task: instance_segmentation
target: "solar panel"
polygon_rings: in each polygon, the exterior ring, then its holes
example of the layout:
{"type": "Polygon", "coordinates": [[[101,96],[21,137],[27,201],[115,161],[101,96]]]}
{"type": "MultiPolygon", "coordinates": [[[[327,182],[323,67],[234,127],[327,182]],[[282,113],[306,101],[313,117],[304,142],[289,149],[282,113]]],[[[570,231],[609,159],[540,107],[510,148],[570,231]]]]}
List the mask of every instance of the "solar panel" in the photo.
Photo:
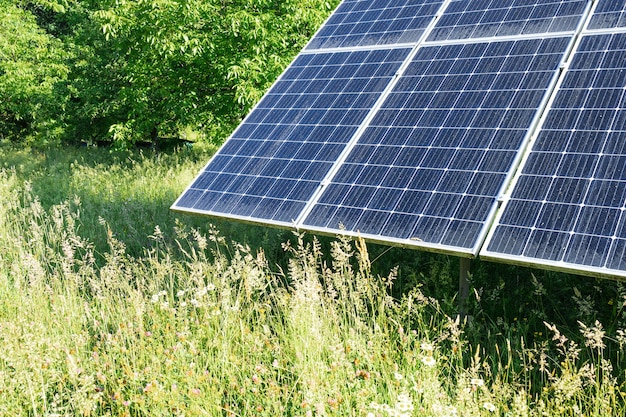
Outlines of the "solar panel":
{"type": "Polygon", "coordinates": [[[410,51],[405,48],[329,53],[301,54],[275,84],[224,145],[173,207],[193,212],[240,218],[251,218],[290,225],[298,216],[361,123],[410,51]]]}
{"type": "Polygon", "coordinates": [[[525,0],[455,0],[446,8],[445,13],[429,36],[428,41],[523,35],[543,33],[549,33],[573,31],[578,26],[580,19],[588,4],[587,0],[546,0],[541,2],[525,0]]]}
{"type": "Polygon", "coordinates": [[[317,49],[411,43],[417,42],[433,19],[443,3],[443,0],[347,0],[342,2],[326,23],[309,43],[306,49],[317,49]]]}
{"type": "Polygon", "coordinates": [[[172,209],[332,234],[347,233],[378,241],[462,255],[529,264],[592,274],[626,275],[626,91],[626,4],[612,0],[344,0],[303,50],[172,207],[172,209]]]}
{"type": "Polygon", "coordinates": [[[485,222],[495,208],[495,203],[548,87],[555,78],[555,72],[570,41],[569,37],[559,38],[430,46],[421,48],[304,222],[306,228],[320,231],[343,228],[374,239],[408,240],[421,246],[443,246],[451,250],[474,253],[483,233],[485,222]]]}
{"type": "Polygon", "coordinates": [[[626,33],[585,36],[576,52],[530,154],[484,252],[484,257],[497,257],[571,270],[624,276],[626,269],[626,111],[626,33]]]}
{"type": "Polygon", "coordinates": [[[589,26],[589,29],[605,29],[622,27],[626,27],[626,11],[624,2],[620,0],[598,0],[597,6],[589,26]]]}

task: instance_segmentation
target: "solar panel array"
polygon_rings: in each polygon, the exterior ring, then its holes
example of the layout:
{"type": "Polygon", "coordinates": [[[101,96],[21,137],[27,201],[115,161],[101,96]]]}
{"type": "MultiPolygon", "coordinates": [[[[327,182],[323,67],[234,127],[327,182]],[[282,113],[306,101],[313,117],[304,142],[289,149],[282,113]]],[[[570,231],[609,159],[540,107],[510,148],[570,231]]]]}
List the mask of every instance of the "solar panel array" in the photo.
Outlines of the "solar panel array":
{"type": "Polygon", "coordinates": [[[414,43],[419,41],[425,30],[443,4],[443,0],[344,0],[307,46],[306,49],[322,49],[393,44],[414,43]]]}
{"type": "Polygon", "coordinates": [[[322,230],[335,227],[340,223],[348,230],[359,230],[363,235],[367,235],[418,241],[428,245],[438,245],[462,252],[474,252],[486,220],[495,206],[497,198],[547,88],[553,78],[569,40],[565,38],[543,39],[430,46],[421,48],[370,123],[304,223],[305,227],[322,230]]]}
{"type": "MultiPolygon", "coordinates": [[[[583,271],[605,275],[623,275],[626,270],[626,114],[623,110],[626,106],[626,33],[603,34],[585,31],[526,161],[483,254],[487,257],[502,258],[574,271],[583,271]]],[[[609,2],[599,4],[598,12],[602,15],[606,13],[609,2]]]]}
{"type": "Polygon", "coordinates": [[[551,0],[540,1],[524,0],[507,1],[497,0],[469,1],[465,0],[455,0],[450,3],[440,21],[430,34],[428,39],[433,41],[457,39],[485,38],[489,37],[525,35],[542,33],[546,34],[571,31],[577,27],[588,2],[584,0],[571,0],[567,1],[551,0]]]}
{"type": "Polygon", "coordinates": [[[359,235],[371,240],[469,256],[475,256],[588,273],[626,277],[626,122],[626,6],[618,1],[548,0],[344,0],[338,8],[178,200],[172,209],[326,233],[359,235]]]}
{"type": "Polygon", "coordinates": [[[365,117],[410,51],[410,48],[354,51],[300,55],[234,133],[176,205],[202,212],[213,212],[239,217],[269,220],[289,225],[298,216],[365,117]]]}

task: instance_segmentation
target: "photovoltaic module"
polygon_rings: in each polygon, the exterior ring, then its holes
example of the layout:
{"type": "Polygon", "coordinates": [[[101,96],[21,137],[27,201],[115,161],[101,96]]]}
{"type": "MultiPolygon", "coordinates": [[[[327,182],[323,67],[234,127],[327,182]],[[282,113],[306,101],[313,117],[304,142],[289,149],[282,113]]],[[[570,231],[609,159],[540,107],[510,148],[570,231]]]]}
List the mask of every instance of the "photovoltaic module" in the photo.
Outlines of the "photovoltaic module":
{"type": "Polygon", "coordinates": [[[344,0],[172,207],[175,210],[329,234],[346,234],[395,245],[603,276],[626,277],[626,111],[626,4],[610,0],[564,0],[354,1],[344,0]]]}

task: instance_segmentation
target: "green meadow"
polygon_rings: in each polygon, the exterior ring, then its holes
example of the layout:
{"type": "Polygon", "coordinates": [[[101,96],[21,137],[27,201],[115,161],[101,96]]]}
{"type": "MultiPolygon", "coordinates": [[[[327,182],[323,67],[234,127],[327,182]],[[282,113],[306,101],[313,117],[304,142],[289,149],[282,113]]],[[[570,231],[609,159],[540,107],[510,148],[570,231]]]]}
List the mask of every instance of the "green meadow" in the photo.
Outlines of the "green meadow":
{"type": "Polygon", "coordinates": [[[467,320],[457,317],[458,260],[451,257],[373,245],[340,237],[328,238],[173,213],[168,208],[216,150],[211,145],[188,147],[166,152],[117,150],[90,147],[32,148],[0,144],[0,416],[616,416],[625,414],[626,288],[618,282],[473,261],[467,320]]]}

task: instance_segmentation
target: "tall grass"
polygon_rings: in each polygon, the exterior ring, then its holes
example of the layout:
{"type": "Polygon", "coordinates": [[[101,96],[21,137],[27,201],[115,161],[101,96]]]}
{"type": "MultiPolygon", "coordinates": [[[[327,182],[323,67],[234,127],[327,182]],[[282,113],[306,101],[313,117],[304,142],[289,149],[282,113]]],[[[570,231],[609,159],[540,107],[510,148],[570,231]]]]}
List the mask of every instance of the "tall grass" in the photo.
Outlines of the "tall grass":
{"type": "MultiPolygon", "coordinates": [[[[574,328],[560,329],[543,310],[515,319],[489,310],[495,302],[514,303],[502,290],[507,283],[481,286],[480,277],[474,277],[473,321],[461,324],[445,301],[431,295],[428,286],[438,276],[422,276],[425,285],[405,285],[399,294],[399,268],[377,274],[372,254],[363,241],[338,238],[327,243],[298,233],[282,243],[285,260],[281,267],[270,261],[265,250],[232,241],[214,227],[204,227],[169,215],[166,202],[197,164],[173,155],[142,159],[104,175],[79,164],[69,170],[81,173],[82,182],[68,185],[77,197],[43,203],[36,186],[15,168],[0,169],[0,359],[0,416],[469,416],[624,415],[624,334],[622,313],[626,292],[616,283],[614,319],[607,328],[593,315],[580,315],[574,328]],[[129,182],[127,192],[138,206],[134,215],[156,213],[143,237],[116,231],[126,220],[110,205],[88,199],[90,184],[129,182]],[[171,171],[171,178],[156,189],[130,191],[146,176],[162,175],[171,171]],[[161,163],[180,161],[176,169],[161,163]],[[524,324],[541,320],[540,327],[524,324]]],[[[538,277],[528,286],[537,299],[549,298],[547,283],[538,277]]],[[[583,305],[586,295],[579,289],[577,302],[583,305]]],[[[97,169],[105,172],[120,161],[97,169]]]]}

